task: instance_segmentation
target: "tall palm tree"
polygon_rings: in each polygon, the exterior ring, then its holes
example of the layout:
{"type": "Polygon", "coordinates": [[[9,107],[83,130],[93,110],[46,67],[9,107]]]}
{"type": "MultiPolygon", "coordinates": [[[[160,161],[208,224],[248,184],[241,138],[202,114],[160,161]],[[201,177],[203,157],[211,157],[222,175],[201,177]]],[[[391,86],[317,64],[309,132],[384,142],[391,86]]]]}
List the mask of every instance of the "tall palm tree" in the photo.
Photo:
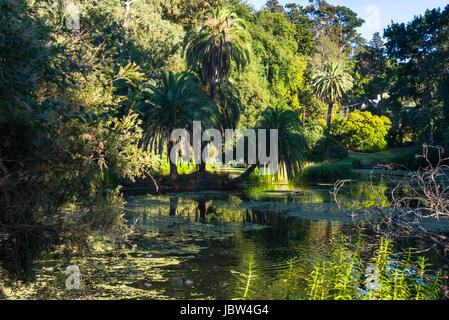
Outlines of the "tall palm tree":
{"type": "MultiPolygon", "coordinates": [[[[312,80],[312,84],[313,90],[318,99],[328,104],[328,106],[326,136],[329,138],[334,104],[340,100],[346,92],[352,88],[353,84],[353,79],[349,74],[345,72],[343,63],[330,62],[325,66],[325,70],[315,75],[312,80]]],[[[326,152],[329,159],[329,140],[326,152]]]]}
{"type": "Polygon", "coordinates": [[[214,8],[211,8],[207,11],[199,30],[193,30],[187,33],[184,42],[184,47],[187,64],[193,69],[200,67],[202,80],[205,86],[208,97],[213,101],[215,97],[215,87],[226,83],[230,77],[231,63],[233,60],[238,70],[242,69],[248,64],[250,59],[249,48],[249,35],[243,20],[239,19],[237,15],[229,5],[221,6],[217,4],[214,8]]]}
{"type": "MultiPolygon", "coordinates": [[[[297,115],[294,111],[283,107],[276,106],[275,108],[268,107],[264,112],[262,120],[258,122],[257,128],[269,130],[274,129],[278,129],[278,144],[279,166],[286,169],[288,179],[292,179],[294,175],[298,173],[301,166],[301,162],[304,158],[304,153],[306,146],[304,138],[301,132],[301,126],[302,124],[297,115]]],[[[254,171],[257,165],[252,165],[239,177],[233,180],[231,183],[240,183],[254,171]]],[[[270,146],[269,136],[267,133],[267,141],[265,141],[266,145],[270,146]]]]}
{"type": "MultiPolygon", "coordinates": [[[[229,120],[229,115],[233,116],[237,115],[232,108],[229,111],[228,108],[237,105],[230,99],[224,99],[225,96],[221,93],[226,90],[224,85],[228,83],[231,70],[231,61],[233,61],[238,71],[242,70],[250,61],[250,54],[249,45],[250,41],[245,22],[237,16],[232,7],[226,4],[222,6],[218,1],[215,7],[210,7],[198,29],[192,30],[186,34],[184,41],[184,50],[187,63],[192,70],[200,70],[201,78],[207,95],[219,108],[221,116],[220,121],[221,126],[224,126],[223,120],[229,120]]],[[[206,165],[203,163],[198,167],[201,172],[206,171],[206,165]]],[[[202,149],[206,146],[202,143],[202,149]]]]}
{"type": "Polygon", "coordinates": [[[152,151],[154,146],[158,146],[160,155],[163,151],[163,145],[166,144],[168,156],[170,164],[170,178],[174,180],[178,175],[176,163],[170,162],[170,155],[175,143],[169,139],[173,130],[178,129],[187,129],[192,135],[192,127],[193,121],[200,121],[207,123],[217,117],[217,112],[215,107],[204,95],[201,90],[201,86],[191,74],[186,73],[174,74],[170,72],[162,74],[162,78],[160,84],[155,86],[149,86],[147,91],[144,92],[145,97],[145,101],[139,105],[138,110],[143,119],[143,125],[145,133],[145,142],[152,151]]]}

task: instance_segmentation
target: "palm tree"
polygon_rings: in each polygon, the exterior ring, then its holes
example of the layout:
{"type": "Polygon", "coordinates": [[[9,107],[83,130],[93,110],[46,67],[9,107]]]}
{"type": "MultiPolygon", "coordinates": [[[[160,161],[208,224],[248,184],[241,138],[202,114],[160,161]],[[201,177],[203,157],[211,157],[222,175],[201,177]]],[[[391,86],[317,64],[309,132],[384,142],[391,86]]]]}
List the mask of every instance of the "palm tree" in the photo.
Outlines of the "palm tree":
{"type": "MultiPolygon", "coordinates": [[[[344,67],[342,63],[329,62],[326,66],[324,71],[320,72],[313,77],[312,82],[313,91],[320,100],[328,104],[327,123],[326,135],[329,139],[332,117],[333,107],[336,102],[341,99],[346,92],[352,88],[353,84],[353,79],[349,74],[344,71],[344,67]]],[[[329,159],[329,140],[326,152],[329,159]]]]}
{"type": "Polygon", "coordinates": [[[162,154],[164,142],[166,144],[168,156],[170,163],[170,178],[174,180],[178,175],[176,163],[170,162],[170,154],[175,143],[170,140],[170,135],[173,130],[178,129],[185,129],[192,133],[192,127],[193,121],[200,121],[207,123],[217,117],[215,107],[204,95],[201,90],[201,86],[192,75],[187,73],[175,74],[171,72],[162,74],[162,79],[160,84],[155,86],[149,86],[148,91],[144,92],[146,100],[139,106],[138,110],[143,119],[143,125],[145,133],[145,143],[152,151],[154,146],[158,146],[160,155],[162,154]]]}
{"type": "Polygon", "coordinates": [[[238,18],[237,15],[230,6],[226,5],[222,6],[217,5],[215,8],[211,8],[207,11],[199,30],[193,30],[187,33],[184,42],[184,47],[187,63],[193,70],[201,66],[201,75],[208,97],[215,102],[215,88],[217,84],[220,86],[229,80],[231,68],[231,62],[233,60],[238,70],[242,69],[248,64],[250,59],[249,48],[249,36],[244,21],[238,18]]]}
{"type": "MultiPolygon", "coordinates": [[[[216,6],[210,8],[206,13],[202,23],[197,30],[192,30],[186,34],[184,41],[184,50],[187,63],[192,70],[200,70],[201,78],[207,95],[218,107],[220,111],[220,123],[222,127],[225,125],[222,120],[229,120],[230,114],[235,120],[237,115],[232,108],[228,110],[229,107],[236,106],[232,99],[223,99],[228,96],[221,94],[226,91],[225,86],[228,82],[231,70],[231,61],[233,61],[238,71],[242,70],[250,62],[250,54],[249,45],[250,41],[245,22],[241,19],[239,19],[237,15],[229,5],[221,6],[218,1],[216,6]]],[[[198,167],[201,172],[206,171],[206,165],[203,163],[198,167]]],[[[202,143],[202,149],[206,146],[202,143]]]]}
{"type": "MultiPolygon", "coordinates": [[[[305,141],[303,136],[301,133],[301,126],[302,124],[297,115],[294,111],[283,107],[276,106],[275,108],[268,107],[262,115],[264,117],[260,120],[256,128],[269,130],[274,129],[278,129],[278,144],[279,164],[281,168],[285,168],[287,172],[287,178],[292,179],[294,175],[298,173],[301,166],[301,162],[304,158],[303,154],[306,147],[305,141]]],[[[231,183],[240,183],[254,171],[257,165],[251,165],[241,176],[233,180],[231,183]]],[[[270,145],[269,136],[268,134],[267,137],[266,146],[270,145]]]]}
{"type": "MultiPolygon", "coordinates": [[[[263,118],[259,123],[258,127],[263,128],[268,130],[277,128],[278,132],[279,163],[281,167],[285,167],[288,179],[292,179],[294,175],[298,173],[301,166],[301,162],[304,158],[303,156],[306,146],[304,138],[301,132],[301,128],[302,124],[297,115],[293,110],[286,108],[277,106],[274,108],[269,108],[263,112],[263,118]]],[[[269,141],[267,141],[268,146],[269,141]]]]}

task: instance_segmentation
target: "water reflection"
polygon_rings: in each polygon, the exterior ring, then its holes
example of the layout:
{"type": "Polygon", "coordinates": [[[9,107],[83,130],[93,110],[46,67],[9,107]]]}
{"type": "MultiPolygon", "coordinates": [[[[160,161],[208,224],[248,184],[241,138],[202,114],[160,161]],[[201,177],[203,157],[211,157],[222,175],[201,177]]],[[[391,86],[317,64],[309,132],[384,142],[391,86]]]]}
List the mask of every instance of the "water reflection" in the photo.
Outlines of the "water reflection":
{"type": "MultiPolygon", "coordinates": [[[[139,233],[151,232],[156,235],[157,243],[150,246],[146,243],[141,244],[143,249],[151,250],[156,254],[175,256],[181,259],[182,263],[159,270],[163,275],[159,288],[168,296],[179,299],[203,298],[228,299],[236,297],[236,280],[235,272],[245,272],[249,255],[253,256],[258,277],[254,284],[256,299],[280,299],[285,292],[285,280],[291,266],[295,265],[296,278],[301,279],[300,275],[310,271],[311,262],[317,259],[326,259],[333,249],[336,239],[342,234],[355,234],[356,231],[346,216],[337,211],[329,194],[329,187],[320,187],[296,189],[288,186],[266,188],[255,185],[240,192],[197,192],[170,194],[157,196],[153,195],[128,197],[127,217],[130,222],[142,216],[136,226],[139,233]],[[178,285],[180,282],[172,279],[187,279],[194,284],[187,286],[178,285]]],[[[304,284],[299,280],[294,282],[295,292],[300,292],[304,284]]]]}
{"type": "MultiPolygon", "coordinates": [[[[59,270],[61,279],[65,279],[65,267],[73,263],[80,264],[89,293],[100,299],[226,299],[237,298],[238,272],[246,272],[248,267],[248,257],[253,256],[257,277],[252,285],[254,299],[297,299],[305,285],[302,279],[310,273],[312,261],[328,259],[334,250],[341,235],[358,235],[359,230],[354,225],[352,220],[338,211],[330,194],[333,186],[296,187],[285,185],[255,185],[234,192],[222,191],[182,192],[159,195],[136,195],[127,197],[126,218],[129,224],[134,225],[136,232],[128,239],[135,246],[127,255],[117,256],[103,248],[81,261],[69,262],[57,256],[42,261],[43,266],[54,266],[55,273],[59,270]]],[[[359,203],[369,204],[380,199],[388,203],[388,186],[380,184],[373,192],[362,183],[357,183],[343,190],[342,197],[349,203],[359,203]]],[[[24,299],[37,297],[34,288],[27,291],[21,289],[19,298],[24,299]]],[[[45,287],[53,274],[39,274],[40,287],[45,287]]],[[[58,292],[64,292],[64,281],[60,281],[60,290],[55,290],[54,298],[61,298],[58,292]]],[[[420,249],[420,243],[412,243],[415,248],[420,249]]],[[[432,264],[437,265],[438,260],[432,260],[432,264]]]]}

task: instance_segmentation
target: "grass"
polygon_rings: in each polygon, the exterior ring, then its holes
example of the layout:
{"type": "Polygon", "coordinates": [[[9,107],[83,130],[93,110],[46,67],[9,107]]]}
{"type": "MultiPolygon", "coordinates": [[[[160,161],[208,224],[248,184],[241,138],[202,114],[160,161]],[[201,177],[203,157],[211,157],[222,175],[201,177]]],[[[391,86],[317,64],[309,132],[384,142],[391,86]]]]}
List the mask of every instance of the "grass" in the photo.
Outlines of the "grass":
{"type": "Polygon", "coordinates": [[[312,183],[323,183],[321,182],[333,183],[338,180],[368,178],[374,167],[380,164],[389,164],[395,162],[395,159],[410,152],[413,148],[394,148],[374,153],[349,152],[349,156],[341,160],[332,162],[325,161],[321,163],[309,163],[304,165],[300,174],[296,179],[295,183],[300,184],[305,182],[312,183]]]}
{"type": "Polygon", "coordinates": [[[374,153],[349,152],[349,156],[342,160],[335,162],[335,164],[347,166],[348,168],[352,168],[354,173],[358,174],[362,177],[368,177],[374,168],[376,166],[380,164],[388,164],[395,163],[395,160],[413,150],[413,147],[404,147],[400,148],[393,148],[378,152],[374,153]]]}
{"type": "Polygon", "coordinates": [[[299,184],[302,182],[336,182],[337,180],[350,179],[354,179],[358,178],[358,174],[353,171],[350,166],[340,163],[330,163],[326,161],[321,163],[309,163],[305,165],[300,173],[295,182],[299,184]]]}
{"type": "Polygon", "coordinates": [[[355,160],[359,160],[363,167],[368,166],[372,166],[372,165],[380,162],[385,164],[390,163],[396,158],[407,153],[412,149],[409,147],[405,148],[393,148],[378,152],[374,153],[349,152],[349,156],[342,160],[337,163],[344,164],[350,166],[355,160]]]}

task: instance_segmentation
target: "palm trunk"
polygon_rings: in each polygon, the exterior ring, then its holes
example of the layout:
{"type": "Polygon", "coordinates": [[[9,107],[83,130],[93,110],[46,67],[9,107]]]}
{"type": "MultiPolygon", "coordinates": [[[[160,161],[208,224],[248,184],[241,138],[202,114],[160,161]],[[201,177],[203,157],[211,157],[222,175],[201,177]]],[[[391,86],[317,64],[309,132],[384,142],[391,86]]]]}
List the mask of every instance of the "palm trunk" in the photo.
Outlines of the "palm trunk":
{"type": "Polygon", "coordinates": [[[201,142],[201,153],[200,158],[201,163],[198,166],[199,173],[200,172],[206,172],[206,163],[202,157],[203,152],[205,149],[207,145],[207,143],[203,142],[201,142]]]}
{"type": "Polygon", "coordinates": [[[328,107],[327,121],[326,136],[327,141],[326,144],[326,156],[329,161],[330,159],[330,133],[331,127],[332,113],[334,104],[335,103],[331,102],[328,107]]]}
{"type": "Polygon", "coordinates": [[[254,164],[250,166],[243,174],[236,178],[230,181],[230,184],[239,184],[245,180],[257,167],[257,166],[258,165],[254,164]]]}
{"type": "Polygon", "coordinates": [[[293,179],[292,169],[291,164],[287,156],[284,156],[285,163],[287,174],[287,180],[289,180],[293,179]]]}
{"type": "MultiPolygon", "coordinates": [[[[203,161],[202,156],[203,152],[207,145],[207,143],[201,142],[201,156],[200,154],[201,160],[201,164],[198,165],[198,171],[201,172],[206,172],[206,163],[203,161]]],[[[216,86],[212,83],[210,83],[206,85],[206,91],[208,91],[207,94],[209,98],[212,102],[214,102],[215,96],[214,87],[216,86]]]]}
{"type": "MultiPolygon", "coordinates": [[[[178,178],[178,174],[176,162],[173,163],[170,158],[171,152],[173,148],[174,144],[174,142],[173,141],[169,141],[167,147],[168,156],[170,167],[170,178],[171,180],[175,180],[178,178]]],[[[172,159],[175,160],[177,159],[172,159]]]]}

